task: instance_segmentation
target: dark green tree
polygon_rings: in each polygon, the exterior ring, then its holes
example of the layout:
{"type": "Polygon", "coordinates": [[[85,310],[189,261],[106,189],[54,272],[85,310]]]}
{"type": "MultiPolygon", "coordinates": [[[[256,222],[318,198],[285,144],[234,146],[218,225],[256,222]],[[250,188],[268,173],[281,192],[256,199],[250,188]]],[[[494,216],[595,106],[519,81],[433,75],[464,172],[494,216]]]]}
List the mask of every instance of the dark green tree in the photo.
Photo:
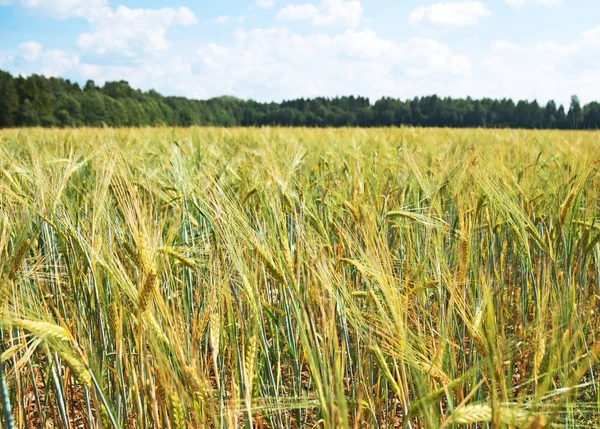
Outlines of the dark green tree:
{"type": "Polygon", "coordinates": [[[570,126],[574,129],[578,129],[580,125],[582,118],[582,109],[578,98],[575,94],[571,98],[571,103],[569,111],[567,116],[570,126]]]}
{"type": "Polygon", "coordinates": [[[556,127],[557,123],[557,108],[555,102],[551,99],[546,105],[544,112],[542,124],[543,127],[551,129],[556,127]]]}
{"type": "Polygon", "coordinates": [[[0,127],[43,125],[64,127],[81,126],[152,126],[157,125],[192,126],[255,126],[362,127],[387,126],[476,127],[557,128],[562,129],[584,128],[595,129],[600,126],[600,110],[597,102],[582,106],[576,96],[572,97],[569,112],[550,101],[543,107],[535,101],[520,101],[516,103],[509,99],[495,100],[487,98],[475,100],[470,97],[463,99],[443,98],[433,95],[404,100],[384,96],[372,104],[368,98],[353,96],[288,100],[278,103],[263,103],[226,96],[203,100],[191,100],[183,97],[163,96],[153,90],[145,92],[132,88],[127,81],[106,82],[101,88],[89,79],[82,88],[66,79],[36,75],[13,77],[8,73],[0,71],[0,127]]]}
{"type": "Polygon", "coordinates": [[[28,127],[41,125],[41,121],[38,112],[33,104],[29,99],[25,99],[21,104],[18,116],[18,121],[19,125],[28,127]]]}
{"type": "Polygon", "coordinates": [[[14,81],[14,80],[10,74],[6,72],[0,71],[0,128],[12,127],[17,125],[17,115],[19,111],[20,104],[19,103],[19,98],[14,81]]]}

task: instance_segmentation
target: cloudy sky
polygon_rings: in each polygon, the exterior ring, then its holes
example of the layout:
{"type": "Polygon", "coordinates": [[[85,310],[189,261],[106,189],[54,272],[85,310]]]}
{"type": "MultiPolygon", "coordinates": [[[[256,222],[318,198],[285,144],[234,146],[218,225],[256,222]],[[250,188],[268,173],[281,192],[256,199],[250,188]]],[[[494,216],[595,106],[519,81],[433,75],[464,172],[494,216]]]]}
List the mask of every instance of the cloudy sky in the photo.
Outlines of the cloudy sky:
{"type": "Polygon", "coordinates": [[[152,0],[0,0],[0,68],[15,74],[39,73],[65,77],[81,82],[127,79],[134,87],[145,89],[153,88],[164,94],[203,98],[227,94],[260,100],[279,100],[300,97],[347,95],[354,94],[377,98],[384,95],[403,98],[436,93],[443,96],[504,97],[545,101],[553,99],[567,104],[571,94],[578,94],[582,101],[600,100],[600,0],[308,0],[152,0]]]}

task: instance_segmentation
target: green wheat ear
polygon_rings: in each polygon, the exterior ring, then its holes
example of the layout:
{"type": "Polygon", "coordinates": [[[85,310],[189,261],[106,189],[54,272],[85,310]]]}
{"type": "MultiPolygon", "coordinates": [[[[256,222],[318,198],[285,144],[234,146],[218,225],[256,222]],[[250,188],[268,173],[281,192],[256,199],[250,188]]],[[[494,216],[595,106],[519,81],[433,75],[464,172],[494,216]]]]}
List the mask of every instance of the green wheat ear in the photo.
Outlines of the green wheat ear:
{"type": "Polygon", "coordinates": [[[23,329],[42,339],[51,339],[64,342],[68,342],[72,340],[72,336],[67,330],[60,326],[51,323],[40,321],[36,321],[14,318],[9,318],[0,321],[2,324],[23,329]]]}

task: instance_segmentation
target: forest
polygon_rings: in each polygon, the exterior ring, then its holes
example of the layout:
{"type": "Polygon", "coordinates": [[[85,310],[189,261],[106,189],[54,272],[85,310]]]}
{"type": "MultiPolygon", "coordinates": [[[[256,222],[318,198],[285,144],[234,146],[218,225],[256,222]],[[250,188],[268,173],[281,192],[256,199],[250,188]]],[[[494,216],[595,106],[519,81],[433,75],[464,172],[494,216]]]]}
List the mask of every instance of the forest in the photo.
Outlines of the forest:
{"type": "Polygon", "coordinates": [[[82,88],[78,83],[65,79],[34,74],[27,77],[15,76],[0,70],[0,128],[23,127],[75,127],[86,126],[97,127],[184,126],[258,127],[265,126],[309,127],[380,127],[403,126],[461,128],[468,127],[542,129],[598,129],[600,125],[600,103],[592,102],[582,106],[577,96],[572,96],[568,109],[550,100],[545,106],[535,101],[501,99],[444,98],[434,95],[419,97],[407,100],[384,97],[372,103],[369,98],[350,96],[327,98],[300,99],[268,103],[225,96],[204,100],[195,100],[174,96],[164,96],[153,90],[147,91],[132,88],[127,81],[106,82],[102,87],[89,80],[82,88]]]}

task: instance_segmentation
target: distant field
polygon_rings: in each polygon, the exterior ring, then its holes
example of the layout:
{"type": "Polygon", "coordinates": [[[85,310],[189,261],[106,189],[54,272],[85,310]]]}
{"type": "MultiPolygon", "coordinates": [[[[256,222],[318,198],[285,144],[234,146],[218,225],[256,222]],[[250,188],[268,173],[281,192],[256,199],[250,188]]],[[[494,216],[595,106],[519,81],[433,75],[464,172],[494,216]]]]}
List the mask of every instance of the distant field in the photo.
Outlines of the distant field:
{"type": "Polygon", "coordinates": [[[595,427],[600,425],[600,317],[600,132],[409,129],[160,129],[54,131],[37,129],[0,131],[0,350],[8,394],[0,394],[19,428],[281,428],[366,428],[513,427],[535,429],[553,427],[595,427]]]}

